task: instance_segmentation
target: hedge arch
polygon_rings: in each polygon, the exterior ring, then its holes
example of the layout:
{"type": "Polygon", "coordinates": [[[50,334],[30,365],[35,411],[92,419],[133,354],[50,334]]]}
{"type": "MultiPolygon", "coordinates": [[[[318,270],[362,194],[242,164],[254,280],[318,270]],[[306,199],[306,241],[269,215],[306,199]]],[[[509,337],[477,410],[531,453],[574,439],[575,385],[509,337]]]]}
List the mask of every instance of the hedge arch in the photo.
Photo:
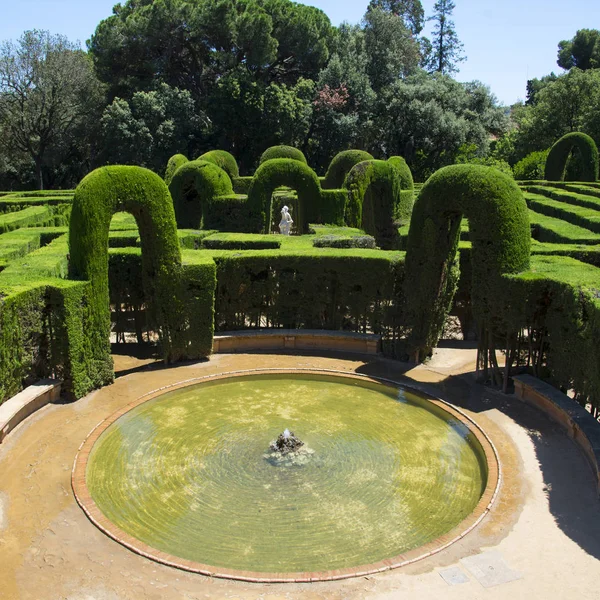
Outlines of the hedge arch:
{"type": "Polygon", "coordinates": [[[177,170],[184,164],[189,162],[188,158],[182,154],[176,154],[169,159],[165,172],[164,180],[167,186],[169,186],[174,175],[177,170]]]}
{"type": "Polygon", "coordinates": [[[270,232],[271,226],[271,204],[273,191],[279,186],[287,186],[295,189],[298,194],[298,206],[299,214],[293,215],[296,228],[300,233],[307,233],[309,221],[317,215],[321,192],[320,182],[314,171],[307,165],[297,160],[282,158],[265,161],[257,170],[252,181],[248,195],[248,205],[251,231],[258,232],[270,232]]]}
{"type": "Polygon", "coordinates": [[[373,160],[374,157],[369,153],[365,151],[352,149],[340,152],[332,159],[322,184],[323,189],[338,189],[342,188],[345,179],[350,170],[358,163],[369,160],[373,160]]]}
{"type": "Polygon", "coordinates": [[[399,177],[401,190],[400,194],[401,198],[396,214],[396,218],[404,222],[408,222],[412,213],[412,209],[414,202],[414,182],[411,170],[403,157],[397,156],[393,156],[387,160],[395,169],[399,177]]]}
{"type": "Polygon", "coordinates": [[[307,165],[307,161],[302,151],[291,146],[283,145],[279,145],[277,146],[273,146],[264,151],[260,159],[259,164],[263,164],[265,161],[281,158],[285,158],[295,160],[307,165]]]}
{"type": "Polygon", "coordinates": [[[580,153],[583,172],[581,177],[581,181],[597,181],[599,176],[599,155],[597,147],[593,139],[585,133],[579,132],[572,132],[559,139],[552,147],[546,159],[545,170],[545,179],[549,181],[564,181],[565,177],[565,171],[569,155],[574,148],[578,149],[580,153]]]}
{"type": "Polygon", "coordinates": [[[139,227],[142,255],[143,282],[145,297],[152,300],[148,315],[159,331],[164,358],[169,362],[185,356],[182,317],[177,290],[181,267],[181,254],[172,202],[166,185],[158,175],[144,168],[132,166],[110,166],[97,169],[83,179],[75,190],[69,229],[69,278],[89,281],[91,288],[89,296],[90,328],[85,337],[94,345],[89,350],[92,357],[89,376],[95,387],[112,380],[112,363],[109,340],[111,321],[109,301],[108,264],[108,246],[110,222],[115,212],[124,211],[133,214],[139,227]]]}
{"type": "Polygon", "coordinates": [[[208,207],[217,197],[233,195],[233,190],[231,180],[227,173],[215,164],[204,160],[198,160],[185,163],[173,175],[169,188],[172,197],[177,227],[182,229],[189,228],[197,229],[201,228],[204,214],[208,209],[208,207]]]}
{"type": "Polygon", "coordinates": [[[235,157],[229,152],[222,150],[213,150],[203,154],[197,159],[214,163],[216,165],[226,172],[232,180],[239,177],[239,168],[235,157]]]}
{"type": "Polygon", "coordinates": [[[455,260],[460,236],[460,226],[463,216],[469,219],[469,234],[471,242],[472,286],[471,295],[474,315],[480,329],[480,350],[489,348],[486,341],[493,330],[495,314],[503,311],[494,309],[494,302],[501,302],[504,287],[503,276],[522,272],[529,268],[531,238],[527,205],[518,186],[512,178],[491,167],[472,165],[453,165],[441,169],[432,175],[423,187],[414,207],[409,231],[405,275],[406,321],[411,330],[408,349],[419,361],[429,354],[438,341],[456,289],[458,272],[455,260]]]}
{"type": "Polygon", "coordinates": [[[344,186],[348,191],[348,198],[346,206],[346,221],[349,226],[360,227],[367,233],[375,237],[377,245],[384,249],[397,249],[399,245],[398,229],[394,222],[400,212],[409,214],[412,209],[412,195],[401,197],[401,182],[398,172],[391,162],[379,160],[370,160],[359,163],[352,168],[345,179],[344,186]]]}

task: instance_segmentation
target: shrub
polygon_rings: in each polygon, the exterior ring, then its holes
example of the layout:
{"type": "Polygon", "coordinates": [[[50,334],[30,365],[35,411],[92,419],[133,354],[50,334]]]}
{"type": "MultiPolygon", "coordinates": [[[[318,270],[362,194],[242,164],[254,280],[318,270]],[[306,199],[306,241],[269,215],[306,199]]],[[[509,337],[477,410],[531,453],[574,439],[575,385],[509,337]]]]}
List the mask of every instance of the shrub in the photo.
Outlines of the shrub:
{"type": "MultiPolygon", "coordinates": [[[[225,196],[233,194],[231,179],[223,169],[211,162],[200,160],[184,163],[174,174],[170,184],[169,189],[172,198],[178,228],[202,228],[203,210],[219,196],[225,196]]],[[[223,223],[224,229],[228,223],[223,223]]],[[[206,226],[207,229],[216,227],[206,226]]]]}
{"type": "Polygon", "coordinates": [[[597,146],[591,137],[581,132],[572,132],[562,137],[554,144],[550,150],[546,161],[545,170],[545,179],[549,181],[564,181],[565,177],[565,171],[570,153],[576,147],[580,153],[581,175],[581,181],[589,181],[593,182],[598,180],[599,170],[599,158],[597,146]]]}
{"type": "Polygon", "coordinates": [[[408,223],[411,215],[414,202],[414,183],[411,171],[404,158],[397,156],[393,156],[387,160],[396,170],[400,179],[400,201],[396,211],[395,218],[399,220],[403,223],[408,223]]]}
{"type": "Polygon", "coordinates": [[[264,151],[259,162],[261,165],[268,160],[284,158],[295,160],[307,165],[307,161],[302,151],[293,147],[285,145],[280,145],[271,147],[264,151]]]}
{"type": "Polygon", "coordinates": [[[359,150],[347,150],[339,153],[332,159],[322,184],[323,189],[338,189],[342,188],[345,179],[350,170],[357,164],[364,161],[373,159],[372,155],[365,151],[359,150]]]}
{"type": "Polygon", "coordinates": [[[229,152],[222,150],[212,150],[199,157],[198,160],[202,160],[214,163],[226,172],[232,180],[239,177],[239,169],[235,157],[229,152]]]}
{"type": "Polygon", "coordinates": [[[323,235],[318,237],[313,240],[313,246],[320,248],[351,248],[372,249],[376,248],[376,242],[374,237],[368,235],[360,236],[345,236],[335,235],[323,235]]]}
{"type": "Polygon", "coordinates": [[[307,233],[309,220],[318,215],[321,192],[320,183],[314,171],[300,161],[287,158],[280,158],[266,161],[256,170],[248,195],[248,203],[250,218],[248,231],[259,233],[263,232],[267,233],[271,231],[272,197],[273,192],[277,187],[284,186],[294,188],[298,195],[298,209],[294,218],[296,230],[300,233],[307,233]]]}
{"type": "Polygon", "coordinates": [[[522,159],[514,165],[513,170],[514,176],[516,180],[543,180],[545,175],[545,166],[549,150],[543,151],[534,151],[522,159]]]}
{"type": "MultiPolygon", "coordinates": [[[[406,282],[407,322],[411,328],[410,350],[420,357],[426,356],[437,343],[455,292],[458,278],[455,260],[463,215],[469,220],[469,236],[472,243],[471,262],[472,275],[471,292],[474,315],[482,331],[493,331],[496,327],[495,314],[506,313],[504,306],[498,307],[505,284],[501,276],[528,270],[531,244],[528,210],[520,190],[513,179],[493,168],[473,165],[454,165],[438,170],[424,185],[414,207],[409,233],[406,261],[406,282]]],[[[486,344],[487,334],[480,336],[480,343],[486,344]]]]}
{"type": "Polygon", "coordinates": [[[176,154],[169,159],[165,172],[164,180],[166,185],[169,186],[173,177],[175,173],[181,166],[190,161],[184,155],[180,154],[176,154]]]}

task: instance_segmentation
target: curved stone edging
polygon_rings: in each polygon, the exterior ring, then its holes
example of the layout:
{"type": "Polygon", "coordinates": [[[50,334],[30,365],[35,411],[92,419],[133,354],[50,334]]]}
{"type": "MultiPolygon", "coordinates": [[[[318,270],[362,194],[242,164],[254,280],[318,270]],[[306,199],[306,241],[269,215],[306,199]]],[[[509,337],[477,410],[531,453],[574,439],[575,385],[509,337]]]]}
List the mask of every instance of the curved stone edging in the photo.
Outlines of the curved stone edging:
{"type": "Polygon", "coordinates": [[[597,492],[600,498],[600,423],[586,410],[570,398],[551,385],[531,375],[512,376],[515,384],[515,395],[522,400],[534,406],[546,414],[550,419],[559,424],[581,449],[587,457],[596,479],[597,492]]]}
{"type": "Polygon", "coordinates": [[[25,419],[46,405],[57,400],[60,395],[62,382],[50,379],[44,379],[26,388],[0,405],[0,442],[25,419]]]}
{"type": "Polygon", "coordinates": [[[151,547],[123,531],[108,519],[100,510],[92,498],[87,487],[85,476],[88,458],[95,443],[102,433],[119,418],[137,406],[170,390],[177,389],[201,382],[254,374],[295,373],[336,375],[340,377],[374,381],[386,385],[399,386],[424,393],[415,386],[389,379],[330,369],[280,369],[274,368],[233,371],[188,379],[153,390],[141,396],[97,424],[80,446],[73,465],[71,481],[76,500],[92,523],[110,537],[125,547],[140,555],[165,565],[211,577],[230,579],[253,583],[303,583],[338,580],[375,574],[408,565],[440,552],[464,537],[476,527],[489,512],[499,492],[502,476],[498,452],[488,435],[464,412],[443,400],[426,393],[428,400],[441,407],[468,427],[478,440],[484,451],[488,468],[488,475],[486,487],[474,511],[451,531],[424,545],[397,556],[371,564],[343,569],[326,571],[276,573],[245,571],[214,567],[180,558],[163,552],[151,547]]]}

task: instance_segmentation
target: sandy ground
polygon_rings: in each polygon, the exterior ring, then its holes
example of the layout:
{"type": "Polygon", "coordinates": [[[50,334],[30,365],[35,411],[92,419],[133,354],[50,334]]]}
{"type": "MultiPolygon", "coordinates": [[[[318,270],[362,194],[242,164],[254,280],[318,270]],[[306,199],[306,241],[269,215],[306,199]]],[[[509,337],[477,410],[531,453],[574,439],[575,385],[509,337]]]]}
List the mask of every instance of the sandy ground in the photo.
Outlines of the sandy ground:
{"type": "Polygon", "coordinates": [[[281,599],[456,599],[600,599],[600,506],[592,480],[592,472],[582,453],[560,429],[531,407],[522,405],[517,399],[475,384],[472,375],[474,355],[471,350],[440,349],[429,364],[416,367],[390,361],[338,355],[329,357],[256,354],[217,355],[209,361],[170,368],[124,356],[116,357],[117,382],[73,404],[47,406],[16,429],[0,447],[0,599],[120,600],[167,599],[196,600],[207,598],[272,600],[281,599]],[[76,503],[70,485],[70,471],[79,446],[96,423],[141,395],[166,384],[212,373],[266,367],[326,368],[377,375],[411,383],[446,399],[467,412],[488,434],[499,451],[503,473],[502,489],[493,509],[476,530],[449,548],[414,565],[383,574],[331,583],[260,585],[213,579],[188,573],[154,563],[123,548],[92,526],[76,503]],[[442,576],[454,575],[449,584],[442,576]],[[481,562],[477,569],[470,560],[481,562]]]}

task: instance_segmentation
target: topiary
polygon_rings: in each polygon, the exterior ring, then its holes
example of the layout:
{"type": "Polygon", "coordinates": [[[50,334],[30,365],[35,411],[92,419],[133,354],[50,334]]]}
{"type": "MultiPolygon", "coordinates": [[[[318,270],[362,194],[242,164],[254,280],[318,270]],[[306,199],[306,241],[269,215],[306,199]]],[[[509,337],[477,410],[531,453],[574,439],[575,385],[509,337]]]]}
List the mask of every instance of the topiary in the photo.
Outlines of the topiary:
{"type": "Polygon", "coordinates": [[[348,174],[343,186],[348,189],[348,200],[346,206],[346,222],[349,226],[362,228],[367,233],[374,236],[379,246],[383,249],[397,249],[400,243],[397,226],[393,223],[399,214],[409,214],[413,203],[412,194],[402,196],[402,191],[400,173],[393,163],[380,160],[368,160],[355,165],[348,174]]]}
{"type": "Polygon", "coordinates": [[[189,228],[197,229],[202,228],[203,214],[216,197],[232,195],[233,191],[231,180],[225,171],[212,162],[201,160],[186,162],[173,175],[169,188],[172,197],[176,220],[178,228],[183,229],[189,228]]]}
{"type": "Polygon", "coordinates": [[[232,180],[239,177],[239,169],[235,157],[229,152],[222,150],[213,150],[203,154],[197,159],[214,163],[226,172],[232,180]]]}
{"type": "Polygon", "coordinates": [[[135,216],[141,238],[144,292],[149,304],[150,321],[159,331],[165,361],[177,360],[185,354],[185,313],[177,294],[181,269],[181,255],[172,201],[165,183],[158,175],[144,168],[131,166],[111,166],[97,169],[84,178],[75,190],[69,230],[70,278],[90,281],[89,307],[90,317],[88,339],[93,340],[90,378],[98,385],[106,383],[103,373],[112,372],[112,361],[110,353],[110,332],[111,320],[109,304],[108,263],[108,243],[110,223],[114,212],[127,211],[135,216]]]}
{"type": "Polygon", "coordinates": [[[409,222],[414,200],[414,181],[410,168],[403,157],[397,156],[393,156],[387,160],[396,170],[400,178],[401,196],[401,200],[396,213],[395,218],[403,222],[409,222]]]}
{"type": "Polygon", "coordinates": [[[176,170],[189,161],[183,154],[176,154],[169,159],[165,172],[164,181],[168,187],[176,170]]]}
{"type": "Polygon", "coordinates": [[[342,188],[346,176],[353,167],[360,162],[368,160],[373,160],[373,156],[366,151],[358,150],[347,150],[339,153],[332,159],[322,184],[323,189],[338,189],[342,188]]]}
{"type": "MultiPolygon", "coordinates": [[[[473,313],[482,332],[494,332],[494,315],[504,312],[494,305],[499,302],[506,284],[502,279],[502,275],[522,272],[529,268],[531,238],[527,205],[518,186],[513,179],[493,168],[473,165],[454,165],[438,170],[425,184],[414,206],[409,232],[405,274],[406,320],[411,330],[409,341],[410,351],[420,359],[427,355],[437,343],[455,292],[458,275],[455,260],[460,234],[460,226],[463,216],[469,220],[469,236],[472,243],[471,260],[473,313]]],[[[487,335],[480,335],[480,344],[486,344],[487,335]]]]}
{"type": "Polygon", "coordinates": [[[549,150],[537,151],[532,152],[515,164],[513,168],[513,173],[516,180],[526,181],[527,180],[543,180],[545,173],[545,166],[549,150]]]}
{"type": "Polygon", "coordinates": [[[589,136],[581,132],[572,132],[562,137],[554,144],[550,150],[546,161],[544,178],[549,181],[564,181],[565,177],[565,171],[570,153],[575,147],[579,150],[581,162],[581,181],[594,181],[598,180],[599,170],[599,156],[597,147],[593,139],[589,136]]]}
{"type": "Polygon", "coordinates": [[[293,159],[302,163],[307,164],[307,161],[302,151],[291,146],[283,145],[273,146],[264,151],[260,158],[259,165],[269,160],[281,158],[293,159]]]}
{"type": "Polygon", "coordinates": [[[290,187],[296,190],[298,195],[298,209],[294,218],[296,230],[301,233],[307,233],[309,221],[313,216],[318,214],[318,207],[321,194],[320,182],[314,171],[307,165],[297,160],[286,158],[267,160],[256,171],[248,193],[248,205],[250,216],[249,230],[258,233],[264,232],[268,233],[271,229],[271,205],[273,192],[277,187],[284,186],[290,187]]]}

